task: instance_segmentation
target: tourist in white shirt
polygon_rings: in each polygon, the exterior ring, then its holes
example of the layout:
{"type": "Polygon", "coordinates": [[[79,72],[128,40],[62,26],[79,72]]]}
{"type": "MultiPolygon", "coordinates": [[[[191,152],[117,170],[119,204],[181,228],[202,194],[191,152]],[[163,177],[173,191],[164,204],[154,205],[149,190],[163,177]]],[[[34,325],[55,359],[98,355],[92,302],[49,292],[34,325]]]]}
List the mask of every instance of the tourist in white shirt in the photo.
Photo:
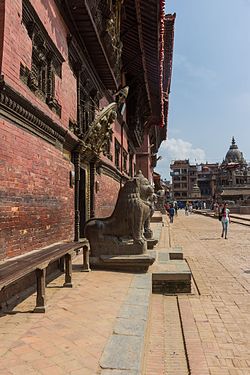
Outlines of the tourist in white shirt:
{"type": "Polygon", "coordinates": [[[222,228],[222,232],[221,236],[223,239],[224,235],[226,240],[227,238],[227,234],[230,221],[230,210],[228,208],[228,204],[226,203],[224,203],[223,207],[220,213],[221,217],[222,228]]]}

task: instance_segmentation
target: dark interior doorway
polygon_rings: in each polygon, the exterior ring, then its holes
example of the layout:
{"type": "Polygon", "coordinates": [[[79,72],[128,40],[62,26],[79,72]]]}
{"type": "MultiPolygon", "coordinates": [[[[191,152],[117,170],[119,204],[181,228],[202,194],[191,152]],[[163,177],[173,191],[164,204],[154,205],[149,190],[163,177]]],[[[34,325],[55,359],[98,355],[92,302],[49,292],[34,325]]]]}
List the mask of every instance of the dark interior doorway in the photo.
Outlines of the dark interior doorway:
{"type": "Polygon", "coordinates": [[[79,193],[79,201],[80,221],[80,238],[83,238],[84,236],[84,225],[86,221],[86,173],[85,169],[81,168],[80,169],[80,174],[79,193]]]}

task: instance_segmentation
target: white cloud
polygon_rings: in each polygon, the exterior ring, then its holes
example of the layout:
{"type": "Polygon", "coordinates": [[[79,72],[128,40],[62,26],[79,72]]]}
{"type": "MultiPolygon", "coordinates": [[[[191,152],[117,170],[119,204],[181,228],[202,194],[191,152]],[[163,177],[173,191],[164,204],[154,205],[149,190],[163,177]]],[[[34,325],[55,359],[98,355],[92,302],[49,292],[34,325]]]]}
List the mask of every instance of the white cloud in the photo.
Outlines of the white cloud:
{"type": "Polygon", "coordinates": [[[205,162],[206,157],[204,149],[198,148],[194,148],[190,142],[179,139],[172,138],[163,142],[160,148],[158,154],[163,158],[157,162],[156,172],[160,173],[163,178],[169,179],[169,166],[172,161],[177,160],[189,159],[190,163],[198,163],[205,162]]]}

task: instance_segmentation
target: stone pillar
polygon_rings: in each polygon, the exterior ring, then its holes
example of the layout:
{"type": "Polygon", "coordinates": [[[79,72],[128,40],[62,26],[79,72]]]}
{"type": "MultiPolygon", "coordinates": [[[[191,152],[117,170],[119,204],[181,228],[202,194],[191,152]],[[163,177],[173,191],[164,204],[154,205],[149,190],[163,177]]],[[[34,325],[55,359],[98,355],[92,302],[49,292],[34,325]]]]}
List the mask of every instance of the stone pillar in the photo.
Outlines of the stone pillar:
{"type": "Polygon", "coordinates": [[[79,241],[80,235],[80,220],[79,201],[79,196],[80,176],[80,154],[79,152],[75,152],[74,155],[74,160],[73,158],[75,169],[75,241],[79,241]]]}
{"type": "Polygon", "coordinates": [[[95,180],[96,164],[96,160],[92,160],[90,163],[90,218],[96,217],[95,216],[95,180]]]}

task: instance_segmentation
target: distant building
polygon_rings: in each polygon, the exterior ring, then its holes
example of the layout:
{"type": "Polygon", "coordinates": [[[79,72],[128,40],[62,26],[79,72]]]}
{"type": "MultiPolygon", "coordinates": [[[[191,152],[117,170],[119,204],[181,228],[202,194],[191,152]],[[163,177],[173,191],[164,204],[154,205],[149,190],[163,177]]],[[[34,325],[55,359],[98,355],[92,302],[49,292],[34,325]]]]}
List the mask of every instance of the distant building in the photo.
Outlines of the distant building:
{"type": "Polygon", "coordinates": [[[170,174],[172,177],[172,190],[173,198],[177,200],[186,201],[196,201],[194,200],[212,201],[214,198],[216,190],[216,183],[218,172],[219,163],[211,163],[191,164],[187,158],[186,160],[177,160],[173,162],[170,166],[172,172],[170,174]]]}
{"type": "Polygon", "coordinates": [[[233,136],[232,142],[228,151],[219,169],[218,180],[217,184],[218,196],[220,198],[223,200],[228,200],[235,201],[235,203],[244,204],[250,203],[250,168],[243,156],[243,153],[239,150],[234,138],[233,136]]]}
{"type": "Polygon", "coordinates": [[[200,200],[208,202],[212,202],[217,200],[222,201],[233,201],[241,205],[250,205],[250,167],[244,158],[242,153],[239,149],[233,136],[230,147],[222,163],[212,163],[190,164],[189,160],[177,160],[171,163],[172,190],[173,198],[177,200],[186,201],[191,201],[200,200]]]}

